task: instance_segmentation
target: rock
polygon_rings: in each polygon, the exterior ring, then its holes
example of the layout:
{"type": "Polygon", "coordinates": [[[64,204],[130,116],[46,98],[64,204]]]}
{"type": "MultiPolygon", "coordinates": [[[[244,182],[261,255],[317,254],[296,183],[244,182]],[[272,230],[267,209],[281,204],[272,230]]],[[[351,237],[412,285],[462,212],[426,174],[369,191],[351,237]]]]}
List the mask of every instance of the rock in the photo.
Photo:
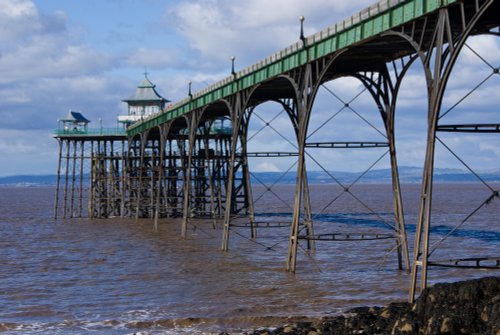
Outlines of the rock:
{"type": "Polygon", "coordinates": [[[401,316],[410,311],[410,305],[407,303],[394,303],[384,308],[378,307],[362,307],[349,310],[346,315],[338,317],[328,321],[326,321],[321,325],[319,334],[390,334],[394,324],[401,316]]]}
{"type": "Polygon", "coordinates": [[[390,334],[392,335],[401,334],[415,334],[415,330],[413,324],[410,322],[403,318],[404,319],[396,320],[390,334]]]}
{"type": "Polygon", "coordinates": [[[18,325],[14,323],[8,323],[0,322],[0,331],[6,331],[16,329],[18,325]]]}
{"type": "Polygon", "coordinates": [[[309,322],[301,322],[271,330],[248,333],[254,335],[258,334],[275,335],[287,334],[308,335],[324,335],[328,334],[343,335],[364,334],[368,335],[383,334],[406,335],[457,334],[491,334],[500,335],[500,277],[488,277],[484,278],[455,283],[446,283],[438,284],[424,290],[413,305],[405,302],[392,303],[385,307],[362,307],[354,308],[339,316],[322,320],[316,324],[309,322]]]}
{"type": "Polygon", "coordinates": [[[417,300],[414,305],[415,320],[417,324],[418,331],[422,334],[446,333],[453,334],[467,333],[484,334],[493,334],[500,329],[500,277],[488,277],[480,279],[467,281],[456,283],[446,283],[438,284],[423,291],[421,295],[417,300]]]}

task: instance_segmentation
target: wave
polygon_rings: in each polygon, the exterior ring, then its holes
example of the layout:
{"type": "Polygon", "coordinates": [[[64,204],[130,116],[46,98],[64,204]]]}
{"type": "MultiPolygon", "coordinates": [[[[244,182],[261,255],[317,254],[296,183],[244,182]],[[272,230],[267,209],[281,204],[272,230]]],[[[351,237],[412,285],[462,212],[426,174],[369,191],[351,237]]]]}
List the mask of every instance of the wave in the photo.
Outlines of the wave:
{"type": "Polygon", "coordinates": [[[251,329],[264,328],[274,328],[284,324],[313,321],[317,321],[323,319],[319,317],[293,316],[284,317],[280,316],[240,316],[242,317],[219,318],[210,318],[196,317],[149,320],[105,320],[97,321],[65,320],[61,322],[45,323],[0,323],[0,331],[3,334],[18,334],[21,332],[26,335],[43,333],[58,334],[72,334],[91,333],[122,334],[129,331],[128,335],[189,334],[218,334],[222,332],[230,332],[233,334],[240,334],[251,329]]]}

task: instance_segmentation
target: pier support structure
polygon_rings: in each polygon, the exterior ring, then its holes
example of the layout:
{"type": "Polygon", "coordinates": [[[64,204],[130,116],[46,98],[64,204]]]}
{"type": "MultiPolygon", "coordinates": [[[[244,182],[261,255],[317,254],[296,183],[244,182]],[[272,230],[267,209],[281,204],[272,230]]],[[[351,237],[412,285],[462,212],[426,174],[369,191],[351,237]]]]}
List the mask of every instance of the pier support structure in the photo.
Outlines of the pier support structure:
{"type": "MultiPolygon", "coordinates": [[[[449,111],[442,111],[443,99],[450,76],[457,60],[468,39],[473,33],[477,35],[476,24],[493,4],[494,0],[472,2],[459,2],[458,8],[454,8],[454,16],[459,11],[460,22],[450,20],[450,12],[448,8],[441,9],[436,13],[433,21],[432,39],[427,39],[421,32],[426,30],[421,28],[430,24],[428,19],[419,21],[410,35],[405,31],[398,33],[413,45],[423,65],[428,89],[428,120],[427,143],[416,235],[412,267],[409,300],[413,303],[417,289],[423,290],[427,285],[428,267],[432,265],[441,266],[462,266],[460,260],[450,262],[446,265],[430,261],[430,257],[435,249],[430,247],[434,165],[436,152],[436,144],[439,140],[436,133],[441,130],[450,130],[449,126],[439,124],[440,118],[449,111]],[[420,286],[417,282],[420,274],[420,286]]],[[[480,132],[484,125],[462,125],[458,127],[453,127],[455,132],[468,131],[475,129],[480,132]]],[[[486,203],[499,196],[498,191],[490,187],[491,195],[473,214],[486,203]]],[[[476,267],[481,269],[481,262],[477,258],[476,267]]],[[[493,73],[498,73],[498,68],[492,68],[493,73]]],[[[489,34],[488,28],[482,33],[489,34]]],[[[496,263],[497,268],[499,263],[497,258],[496,263]]]]}
{"type": "MultiPolygon", "coordinates": [[[[221,248],[226,252],[229,248],[231,229],[242,225],[249,228],[251,239],[258,238],[249,157],[297,157],[295,190],[291,212],[286,268],[292,272],[296,271],[299,242],[305,241],[308,250],[314,249],[317,241],[356,241],[389,239],[395,242],[399,269],[411,269],[410,302],[414,299],[417,290],[426,288],[428,267],[439,263],[429,259],[435,249],[430,246],[434,167],[437,142],[449,149],[437,136],[438,131],[456,132],[499,133],[500,124],[442,124],[441,119],[448,111],[442,112],[443,97],[455,63],[470,36],[485,34],[500,36],[498,17],[498,0],[465,0],[460,1],[381,1],[344,21],[308,38],[303,37],[302,25],[300,41],[248,69],[235,73],[233,57],[231,76],[194,96],[190,92],[188,98],[174,106],[165,107],[167,100],[159,96],[147,76],[133,98],[129,99],[128,134],[87,133],[87,121],[81,114],[72,112],[63,121],[64,131],[55,136],[59,144],[59,155],[54,217],[71,218],[85,216],[83,202],[88,201],[87,216],[91,218],[124,217],[153,219],[156,229],[162,218],[181,217],[181,237],[187,238],[189,225],[199,224],[196,218],[210,219],[216,229],[219,219],[223,219],[221,248]],[[366,234],[318,233],[312,206],[306,163],[312,162],[319,166],[342,191],[332,198],[323,211],[346,193],[371,213],[377,214],[350,189],[387,154],[390,161],[392,186],[393,218],[389,224],[391,234],[366,234]],[[419,60],[422,64],[427,90],[427,143],[412,265],[410,265],[396,150],[395,119],[398,94],[403,80],[413,63],[419,60]],[[380,141],[345,141],[313,142],[310,138],[318,129],[310,129],[314,104],[320,89],[328,90],[327,83],[345,77],[358,78],[374,100],[383,126],[382,131],[362,117],[346,99],[343,109],[350,110],[373,128],[384,138],[380,141]],[[294,140],[287,140],[294,150],[287,153],[274,151],[248,152],[249,124],[258,106],[267,102],[278,103],[286,113],[293,128],[294,140]],[[387,151],[352,183],[341,182],[312,153],[314,149],[341,149],[352,150],[382,148],[387,151]],[[217,122],[229,122],[231,127],[217,131],[217,122]],[[71,121],[73,129],[65,128],[71,121]]],[[[465,164],[490,191],[488,198],[458,225],[463,223],[486,204],[499,196],[499,191],[487,183],[465,164]]],[[[485,258],[457,259],[452,265],[457,266],[466,261],[476,262],[475,268],[499,268],[500,260],[495,258],[496,266],[482,266],[485,258]]],[[[499,68],[489,64],[492,73],[488,77],[499,75],[499,68]]],[[[264,121],[269,127],[272,121],[264,121]]]]}
{"type": "Polygon", "coordinates": [[[216,108],[208,111],[201,110],[188,117],[179,119],[174,122],[167,123],[135,136],[129,143],[130,186],[131,202],[136,203],[133,212],[136,218],[154,218],[154,228],[158,228],[159,220],[163,218],[180,217],[182,221],[181,228],[181,236],[185,238],[192,220],[201,219],[211,219],[215,228],[217,218],[221,218],[224,214],[229,164],[229,153],[231,142],[231,136],[227,128],[222,127],[225,111],[216,108]]]}
{"type": "Polygon", "coordinates": [[[126,202],[124,190],[125,185],[124,181],[125,161],[125,140],[116,141],[114,140],[99,140],[90,142],[92,155],[91,156],[90,179],[89,218],[105,218],[110,217],[123,216],[122,211],[126,202]]]}
{"type": "Polygon", "coordinates": [[[87,170],[86,165],[90,157],[89,146],[85,141],[57,138],[59,146],[59,150],[58,165],[56,181],[56,188],[54,206],[54,218],[57,219],[61,217],[64,219],[81,217],[85,217],[84,202],[88,195],[88,185],[87,178],[84,174],[87,170]]]}
{"type": "MultiPolygon", "coordinates": [[[[308,247],[312,241],[357,241],[393,238],[396,242],[396,247],[399,263],[399,268],[409,269],[409,261],[407,241],[396,156],[394,132],[394,122],[395,102],[398,88],[402,77],[396,73],[396,85],[393,84],[385,63],[380,63],[376,71],[361,71],[354,74],[370,92],[375,100],[385,127],[385,133],[377,130],[384,138],[384,142],[310,142],[309,137],[318,130],[309,127],[313,104],[319,89],[329,80],[348,75],[340,71],[336,73],[335,67],[342,69],[343,57],[348,57],[350,52],[346,51],[328,59],[308,64],[301,75],[301,79],[299,83],[297,128],[298,148],[299,155],[294,207],[287,260],[287,269],[293,273],[296,269],[298,245],[300,240],[308,241],[308,247]],[[353,199],[375,215],[374,211],[352,192],[350,188],[379,161],[387,152],[383,155],[354,181],[348,185],[340,181],[329,171],[310,153],[305,149],[310,148],[327,148],[362,149],[388,147],[388,152],[390,156],[393,183],[394,205],[394,224],[386,223],[394,231],[394,235],[382,234],[343,234],[337,232],[333,234],[314,234],[312,226],[314,217],[314,213],[311,217],[307,196],[308,192],[305,162],[307,158],[316,164],[343,190],[321,211],[325,210],[344,194],[349,194],[353,199]],[[304,216],[302,212],[303,204],[305,209],[304,216]]],[[[352,110],[347,101],[344,107],[352,110]]],[[[335,116],[334,114],[328,122],[335,116]]]]}
{"type": "Polygon", "coordinates": [[[54,218],[59,219],[88,217],[92,218],[104,218],[112,216],[123,216],[127,201],[126,192],[126,185],[129,180],[125,177],[126,163],[126,140],[125,136],[103,137],[81,137],[61,134],[56,137],[59,144],[59,154],[54,209],[54,218]]]}

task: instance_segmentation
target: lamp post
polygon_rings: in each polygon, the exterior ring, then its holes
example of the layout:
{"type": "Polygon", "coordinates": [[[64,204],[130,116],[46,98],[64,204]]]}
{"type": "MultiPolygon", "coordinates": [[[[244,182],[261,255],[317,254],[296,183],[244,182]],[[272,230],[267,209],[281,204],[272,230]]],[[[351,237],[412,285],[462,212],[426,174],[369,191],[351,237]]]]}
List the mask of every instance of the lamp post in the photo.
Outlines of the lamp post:
{"type": "Polygon", "coordinates": [[[234,77],[236,75],[235,68],[235,56],[231,56],[230,61],[231,59],[232,65],[231,69],[231,73],[234,77]]]}
{"type": "Polygon", "coordinates": [[[305,46],[305,41],[303,25],[305,18],[304,16],[300,16],[299,18],[300,24],[300,39],[303,43],[305,46]]]}

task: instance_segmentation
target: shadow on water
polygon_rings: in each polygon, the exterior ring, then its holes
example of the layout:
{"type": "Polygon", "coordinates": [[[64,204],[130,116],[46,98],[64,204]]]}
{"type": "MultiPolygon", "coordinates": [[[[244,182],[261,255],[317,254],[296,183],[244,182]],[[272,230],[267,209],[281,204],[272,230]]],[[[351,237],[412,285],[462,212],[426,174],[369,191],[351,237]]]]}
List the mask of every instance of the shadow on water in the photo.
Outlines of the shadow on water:
{"type": "MultiPolygon", "coordinates": [[[[379,219],[366,218],[371,214],[363,213],[323,213],[321,214],[313,214],[314,220],[326,223],[337,223],[349,226],[359,226],[391,230],[387,223],[379,219]]],[[[472,229],[461,228],[453,231],[454,227],[443,225],[432,225],[430,231],[432,235],[441,236],[451,235],[450,236],[466,238],[473,238],[485,242],[497,243],[500,242],[500,232],[472,229]]],[[[255,213],[256,218],[266,222],[278,218],[292,221],[292,212],[266,212],[264,213],[255,213]]],[[[408,233],[416,233],[416,224],[410,224],[406,223],[406,229],[408,233]]],[[[378,214],[382,216],[393,216],[393,213],[387,212],[378,214]]],[[[395,222],[390,222],[392,226],[395,222]]]]}

